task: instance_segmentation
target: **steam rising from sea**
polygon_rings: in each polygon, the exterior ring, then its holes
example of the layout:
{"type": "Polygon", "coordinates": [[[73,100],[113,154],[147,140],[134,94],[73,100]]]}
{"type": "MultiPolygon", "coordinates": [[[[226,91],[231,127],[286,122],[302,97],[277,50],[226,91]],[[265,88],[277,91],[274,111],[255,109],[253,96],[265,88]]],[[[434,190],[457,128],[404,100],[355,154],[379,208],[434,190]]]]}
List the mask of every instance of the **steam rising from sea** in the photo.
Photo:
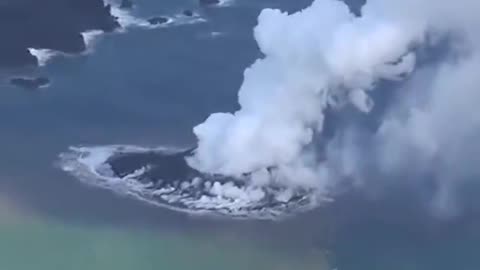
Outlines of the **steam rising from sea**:
{"type": "MultiPolygon", "coordinates": [[[[239,180],[243,184],[220,184],[224,189],[260,190],[264,193],[249,202],[265,202],[265,190],[275,186],[285,191],[298,192],[308,200],[309,207],[300,207],[298,203],[293,209],[309,209],[328,197],[340,182],[351,181],[359,188],[369,189],[372,185],[371,178],[381,178],[408,173],[409,178],[422,182],[427,174],[439,183],[440,188],[431,203],[435,210],[448,212],[455,200],[454,186],[479,176],[476,158],[480,152],[480,146],[475,139],[480,133],[480,115],[477,111],[480,59],[480,41],[478,35],[480,2],[473,0],[407,0],[403,1],[369,0],[361,10],[361,15],[354,15],[345,3],[335,0],[315,0],[310,6],[301,11],[291,14],[269,8],[261,12],[253,34],[263,55],[244,71],[244,80],[238,93],[239,110],[233,113],[215,113],[193,129],[199,143],[192,155],[185,156],[190,168],[206,175],[219,175],[239,180]],[[371,94],[385,81],[393,81],[403,86],[380,117],[376,129],[367,129],[356,123],[339,126],[331,139],[324,136],[328,110],[342,113],[351,107],[368,116],[375,108],[375,101],[371,94]],[[419,52],[437,46],[445,40],[449,40],[447,53],[432,63],[418,67],[419,52]]],[[[234,203],[228,205],[214,201],[206,208],[198,198],[182,209],[215,211],[230,214],[239,209],[251,210],[256,208],[243,208],[235,203],[236,195],[222,191],[212,194],[234,203]]],[[[99,160],[85,171],[96,171],[109,162],[99,160]]],[[[64,165],[64,169],[80,176],[81,170],[64,165]]],[[[163,204],[170,207],[176,203],[164,199],[163,204]]],[[[88,152],[95,157],[93,148],[75,152],[88,152]]],[[[125,193],[135,192],[135,187],[124,189],[125,193]]],[[[120,181],[136,179],[138,174],[129,179],[116,179],[120,181]]],[[[291,204],[292,195],[283,201],[291,204]]],[[[285,212],[279,211],[274,216],[280,216],[285,212]]],[[[195,198],[191,192],[187,198],[195,198]]],[[[177,187],[172,191],[184,190],[177,187]]]]}

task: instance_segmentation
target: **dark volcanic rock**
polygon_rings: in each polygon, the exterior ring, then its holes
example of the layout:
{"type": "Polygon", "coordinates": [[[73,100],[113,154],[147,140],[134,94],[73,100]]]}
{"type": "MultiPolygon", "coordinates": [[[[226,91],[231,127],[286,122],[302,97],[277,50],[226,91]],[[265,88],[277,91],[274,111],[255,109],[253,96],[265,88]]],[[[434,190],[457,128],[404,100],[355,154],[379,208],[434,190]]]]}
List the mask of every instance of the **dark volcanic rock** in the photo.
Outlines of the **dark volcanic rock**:
{"type": "Polygon", "coordinates": [[[183,13],[185,16],[192,17],[194,14],[192,10],[184,10],[183,13]]]}
{"type": "Polygon", "coordinates": [[[200,173],[188,166],[185,160],[186,156],[191,155],[192,150],[187,151],[170,155],[153,151],[144,153],[130,153],[112,157],[107,163],[111,166],[111,168],[116,176],[123,177],[132,173],[142,168],[149,168],[142,177],[149,178],[153,181],[160,179],[174,180],[190,178],[200,175],[200,173]]]}
{"type": "Polygon", "coordinates": [[[36,89],[47,86],[50,82],[49,78],[43,77],[38,77],[36,78],[12,78],[10,81],[11,84],[22,88],[29,89],[36,89]]]}
{"type": "Polygon", "coordinates": [[[156,16],[158,17],[153,17],[147,20],[151,25],[155,25],[164,24],[168,22],[169,20],[168,18],[164,17],[156,16]]]}
{"type": "Polygon", "coordinates": [[[216,5],[220,4],[220,0],[199,0],[199,3],[202,5],[216,5]]]}
{"type": "Polygon", "coordinates": [[[237,179],[229,177],[217,175],[207,175],[196,170],[188,165],[185,158],[192,155],[195,149],[191,149],[189,150],[170,154],[168,153],[154,151],[137,153],[127,153],[114,156],[110,158],[107,162],[116,176],[122,178],[144,168],[144,172],[138,177],[144,182],[150,182],[155,184],[161,179],[164,183],[169,182],[175,182],[180,180],[191,179],[198,177],[208,178],[209,180],[216,181],[223,183],[230,182],[234,182],[240,185],[245,184],[237,179]]]}
{"type": "Polygon", "coordinates": [[[7,46],[4,44],[0,44],[0,67],[7,67],[30,66],[34,66],[38,65],[38,61],[36,57],[31,54],[27,48],[23,47],[7,46]]]}
{"type": "Polygon", "coordinates": [[[134,1],[128,0],[122,0],[120,6],[121,9],[132,9],[134,5],[133,2],[134,1]]]}
{"type": "Polygon", "coordinates": [[[120,151],[113,155],[101,165],[101,169],[95,172],[102,174],[102,170],[109,177],[115,177],[119,180],[128,180],[127,188],[134,186],[131,192],[148,201],[191,212],[206,213],[206,212],[238,217],[273,218],[283,215],[288,215],[300,211],[310,209],[314,198],[310,190],[273,184],[260,187],[251,184],[248,175],[234,177],[200,172],[189,166],[185,158],[193,155],[195,149],[177,152],[160,150],[124,152],[120,151]],[[289,194],[287,199],[283,194],[289,194]],[[233,189],[235,193],[230,193],[233,189]]]}
{"type": "Polygon", "coordinates": [[[17,67],[37,64],[37,60],[29,53],[28,48],[40,48],[56,50],[67,53],[78,53],[84,51],[86,46],[81,33],[90,30],[102,30],[109,33],[120,26],[116,18],[111,15],[111,6],[103,4],[103,0],[17,0],[0,2],[0,35],[5,37],[0,44],[0,67],[17,67]]]}

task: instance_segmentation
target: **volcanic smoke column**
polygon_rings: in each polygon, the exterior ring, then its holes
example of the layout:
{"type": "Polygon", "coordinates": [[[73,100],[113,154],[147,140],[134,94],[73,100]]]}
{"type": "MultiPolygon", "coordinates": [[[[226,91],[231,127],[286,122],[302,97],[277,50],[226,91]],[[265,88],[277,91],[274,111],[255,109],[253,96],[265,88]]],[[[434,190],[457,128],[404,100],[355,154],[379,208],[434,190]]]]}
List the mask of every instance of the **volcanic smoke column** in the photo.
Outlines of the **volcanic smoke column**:
{"type": "Polygon", "coordinates": [[[398,79],[414,70],[415,56],[410,50],[424,39],[427,23],[413,16],[407,17],[395,16],[382,4],[390,1],[371,1],[364,6],[361,17],[355,16],[343,2],[335,0],[315,0],[311,6],[297,13],[289,14],[270,9],[263,10],[258,19],[258,24],[254,30],[254,35],[263,56],[244,72],[244,80],[238,95],[241,109],[234,113],[217,113],[210,115],[206,121],[193,129],[198,139],[198,147],[194,156],[188,159],[189,165],[204,172],[235,176],[252,172],[262,175],[263,182],[278,181],[294,185],[301,184],[317,185],[321,180],[318,174],[328,175],[328,169],[319,164],[308,149],[314,135],[322,132],[326,106],[338,106],[350,102],[363,112],[369,112],[374,104],[366,93],[380,79],[398,79]],[[275,175],[270,175],[265,168],[276,168],[275,175]]]}

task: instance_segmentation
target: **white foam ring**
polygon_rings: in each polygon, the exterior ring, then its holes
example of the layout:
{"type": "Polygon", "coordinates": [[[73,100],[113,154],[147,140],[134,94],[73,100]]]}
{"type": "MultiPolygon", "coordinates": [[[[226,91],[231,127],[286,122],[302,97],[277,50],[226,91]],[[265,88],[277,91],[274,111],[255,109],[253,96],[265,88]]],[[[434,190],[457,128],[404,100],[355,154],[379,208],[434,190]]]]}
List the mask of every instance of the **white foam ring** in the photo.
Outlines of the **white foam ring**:
{"type": "Polygon", "coordinates": [[[125,31],[131,28],[144,28],[148,29],[163,28],[171,26],[175,26],[188,24],[192,24],[199,23],[207,21],[198,14],[193,14],[193,16],[177,15],[164,17],[168,20],[164,23],[152,24],[146,19],[135,16],[131,11],[119,8],[118,3],[114,3],[111,1],[107,1],[105,2],[112,5],[111,11],[112,15],[116,17],[119,24],[123,27],[118,31],[125,31]]]}
{"type": "Polygon", "coordinates": [[[151,183],[144,184],[135,179],[144,173],[147,168],[141,168],[134,172],[121,178],[115,176],[107,162],[110,157],[127,153],[142,153],[156,151],[175,153],[184,151],[180,149],[168,148],[146,148],[134,146],[118,145],[110,146],[82,147],[70,147],[70,151],[60,154],[59,167],[86,184],[108,189],[118,194],[135,198],[154,205],[195,215],[203,215],[226,216],[234,218],[263,219],[279,219],[297,213],[306,211],[318,206],[322,202],[328,201],[320,197],[314,192],[304,194],[302,198],[293,205],[286,202],[292,197],[292,191],[288,189],[278,191],[274,196],[277,203],[271,207],[260,204],[265,195],[261,188],[250,186],[239,187],[232,183],[209,182],[198,178],[180,180],[181,184],[176,187],[169,186],[153,189],[151,183]],[[193,197],[185,193],[188,188],[201,185],[200,189],[205,190],[210,196],[193,197]]]}
{"type": "Polygon", "coordinates": [[[177,15],[173,16],[167,24],[167,26],[178,26],[191,24],[202,23],[207,21],[206,19],[202,17],[198,14],[194,14],[193,16],[177,15]]]}

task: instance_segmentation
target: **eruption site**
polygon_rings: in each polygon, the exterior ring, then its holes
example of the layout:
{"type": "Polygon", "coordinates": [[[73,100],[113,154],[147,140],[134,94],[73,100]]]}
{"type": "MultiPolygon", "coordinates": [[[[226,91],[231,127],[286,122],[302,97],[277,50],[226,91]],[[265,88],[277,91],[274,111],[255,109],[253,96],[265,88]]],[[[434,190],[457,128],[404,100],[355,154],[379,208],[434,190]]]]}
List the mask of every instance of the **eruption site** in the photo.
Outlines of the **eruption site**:
{"type": "Polygon", "coordinates": [[[409,173],[407,178],[422,182],[426,174],[439,184],[431,204],[440,209],[448,209],[454,195],[451,188],[454,184],[479,175],[475,160],[480,148],[473,138],[479,134],[480,115],[477,111],[480,60],[479,56],[480,42],[475,32],[480,23],[477,13],[480,9],[480,2],[475,0],[448,1],[444,0],[368,0],[358,14],[354,14],[346,3],[338,0],[314,0],[309,7],[291,14],[274,9],[262,10],[253,33],[262,56],[245,70],[238,96],[239,110],[232,113],[214,113],[192,130],[198,139],[196,148],[185,152],[147,149],[132,149],[116,146],[109,148],[76,148],[63,160],[68,170],[79,176],[79,167],[85,167],[96,177],[111,177],[140,184],[134,188],[129,185],[118,188],[143,199],[176,209],[200,213],[220,213],[224,215],[260,218],[274,218],[311,208],[331,197],[338,185],[347,179],[358,188],[369,188],[371,178],[390,179],[409,173]],[[376,112],[376,92],[387,91],[384,85],[395,85],[394,96],[381,112],[376,112]],[[337,126],[332,136],[325,136],[326,122],[331,121],[329,112],[355,115],[337,126]],[[375,128],[366,128],[356,120],[359,116],[376,118],[375,128]],[[446,46],[445,53],[433,55],[433,47],[446,46]],[[431,55],[432,60],[424,62],[424,55],[431,55]]]}

